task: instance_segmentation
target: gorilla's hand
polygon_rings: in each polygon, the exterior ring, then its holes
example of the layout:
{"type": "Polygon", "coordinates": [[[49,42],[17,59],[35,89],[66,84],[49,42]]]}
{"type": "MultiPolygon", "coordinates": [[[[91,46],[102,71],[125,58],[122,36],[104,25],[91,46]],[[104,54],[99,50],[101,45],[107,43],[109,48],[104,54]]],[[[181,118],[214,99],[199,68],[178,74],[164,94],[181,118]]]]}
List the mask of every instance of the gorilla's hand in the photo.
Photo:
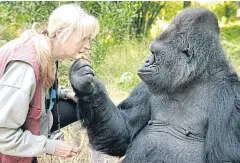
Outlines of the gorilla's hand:
{"type": "Polygon", "coordinates": [[[78,96],[86,96],[92,94],[94,91],[95,86],[94,81],[94,73],[92,68],[88,62],[83,60],[76,60],[73,64],[70,69],[69,76],[71,84],[73,88],[73,89],[78,96]]]}

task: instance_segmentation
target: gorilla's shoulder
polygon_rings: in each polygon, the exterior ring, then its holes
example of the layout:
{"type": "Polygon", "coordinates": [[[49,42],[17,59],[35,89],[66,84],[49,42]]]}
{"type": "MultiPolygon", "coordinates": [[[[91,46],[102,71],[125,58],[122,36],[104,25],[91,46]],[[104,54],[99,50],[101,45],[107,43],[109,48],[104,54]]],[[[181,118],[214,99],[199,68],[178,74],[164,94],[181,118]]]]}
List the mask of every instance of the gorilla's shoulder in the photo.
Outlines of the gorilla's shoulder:
{"type": "Polygon", "coordinates": [[[130,94],[128,98],[121,102],[118,106],[118,107],[122,109],[122,110],[132,108],[136,106],[138,106],[139,109],[139,106],[146,106],[149,102],[150,96],[151,98],[151,93],[150,93],[146,84],[142,82],[138,84],[133,90],[130,94]]]}
{"type": "Polygon", "coordinates": [[[142,82],[138,84],[133,90],[130,95],[130,96],[141,95],[139,94],[145,95],[149,95],[150,97],[150,93],[148,88],[146,84],[142,82]]]}

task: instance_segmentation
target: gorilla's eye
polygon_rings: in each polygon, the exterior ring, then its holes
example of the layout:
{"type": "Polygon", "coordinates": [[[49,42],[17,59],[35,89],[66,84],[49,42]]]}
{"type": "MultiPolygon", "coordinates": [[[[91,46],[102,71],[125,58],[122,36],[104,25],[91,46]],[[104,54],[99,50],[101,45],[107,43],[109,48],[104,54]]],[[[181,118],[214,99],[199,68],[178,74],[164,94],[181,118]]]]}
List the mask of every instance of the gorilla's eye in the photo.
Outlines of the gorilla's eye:
{"type": "Polygon", "coordinates": [[[188,57],[190,57],[191,56],[188,51],[189,50],[183,50],[182,53],[186,55],[188,57]]]}
{"type": "Polygon", "coordinates": [[[154,51],[150,50],[153,55],[154,55],[154,51]]]}

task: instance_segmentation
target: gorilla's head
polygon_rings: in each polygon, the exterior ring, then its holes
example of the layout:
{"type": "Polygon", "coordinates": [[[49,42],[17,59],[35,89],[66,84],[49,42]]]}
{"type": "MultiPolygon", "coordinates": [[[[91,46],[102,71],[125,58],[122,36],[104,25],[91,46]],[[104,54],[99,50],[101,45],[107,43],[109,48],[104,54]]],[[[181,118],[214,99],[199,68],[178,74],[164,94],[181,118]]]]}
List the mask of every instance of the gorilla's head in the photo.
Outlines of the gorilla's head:
{"type": "Polygon", "coordinates": [[[215,15],[207,9],[203,8],[190,8],[184,10],[173,19],[166,30],[165,30],[151,43],[150,47],[151,55],[147,58],[145,62],[139,69],[138,74],[142,80],[146,83],[151,92],[161,92],[172,93],[188,86],[192,82],[200,80],[205,80],[212,72],[208,69],[215,69],[226,60],[219,40],[219,30],[218,21],[215,15]]]}

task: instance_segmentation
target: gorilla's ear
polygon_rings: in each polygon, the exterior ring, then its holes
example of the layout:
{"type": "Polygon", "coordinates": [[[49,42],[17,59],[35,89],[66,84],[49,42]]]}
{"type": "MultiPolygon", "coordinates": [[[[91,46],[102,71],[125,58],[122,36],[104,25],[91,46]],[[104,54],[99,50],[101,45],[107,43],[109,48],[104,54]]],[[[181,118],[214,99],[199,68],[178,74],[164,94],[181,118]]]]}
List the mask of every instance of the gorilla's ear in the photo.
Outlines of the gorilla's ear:
{"type": "Polygon", "coordinates": [[[189,63],[191,62],[193,57],[193,53],[191,52],[187,49],[181,51],[185,58],[186,58],[188,64],[189,63]]]}

